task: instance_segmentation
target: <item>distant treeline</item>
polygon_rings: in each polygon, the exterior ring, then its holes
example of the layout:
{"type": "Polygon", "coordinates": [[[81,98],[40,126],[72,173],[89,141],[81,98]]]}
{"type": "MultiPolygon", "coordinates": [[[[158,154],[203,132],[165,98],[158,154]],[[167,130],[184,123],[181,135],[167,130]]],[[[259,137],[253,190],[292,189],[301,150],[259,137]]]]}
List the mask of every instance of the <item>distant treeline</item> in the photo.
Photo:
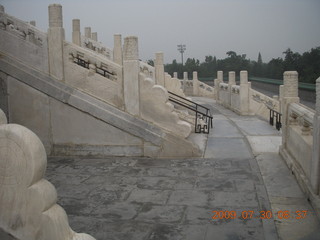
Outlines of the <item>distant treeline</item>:
{"type": "MultiPolygon", "coordinates": [[[[172,75],[174,72],[178,72],[179,78],[182,78],[183,72],[188,72],[190,80],[192,77],[192,72],[197,70],[199,78],[215,78],[218,70],[222,70],[226,75],[228,71],[236,71],[236,73],[242,70],[247,70],[250,76],[278,79],[283,79],[283,71],[297,71],[299,74],[299,82],[315,83],[315,81],[320,75],[320,47],[316,47],[307,52],[303,53],[302,55],[296,52],[295,53],[289,48],[283,52],[284,58],[274,58],[267,63],[263,63],[261,54],[258,55],[257,61],[251,60],[246,58],[246,54],[238,55],[233,51],[228,51],[226,59],[216,59],[216,57],[210,55],[205,57],[205,61],[200,63],[199,59],[188,58],[183,66],[175,60],[170,64],[165,64],[165,71],[172,75]]],[[[149,60],[149,64],[153,64],[153,61],[149,60]]]]}

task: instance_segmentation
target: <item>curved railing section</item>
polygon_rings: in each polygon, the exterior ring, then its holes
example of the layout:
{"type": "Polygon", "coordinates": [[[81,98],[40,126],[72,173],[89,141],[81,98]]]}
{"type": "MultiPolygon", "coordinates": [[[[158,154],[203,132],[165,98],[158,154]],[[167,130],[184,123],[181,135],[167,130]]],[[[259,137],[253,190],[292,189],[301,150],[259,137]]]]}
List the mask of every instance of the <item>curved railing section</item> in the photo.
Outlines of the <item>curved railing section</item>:
{"type": "Polygon", "coordinates": [[[47,162],[47,158],[44,146],[38,137],[30,130],[20,125],[14,124],[6,124],[4,115],[0,109],[0,191],[1,195],[0,202],[0,229],[9,235],[19,240],[33,239],[46,240],[56,240],[60,239],[71,240],[95,240],[89,235],[76,233],[70,228],[67,215],[63,208],[57,204],[57,192],[54,186],[48,181],[44,179],[47,162]]]}
{"type": "Polygon", "coordinates": [[[169,95],[169,100],[174,103],[187,109],[190,110],[195,113],[195,123],[194,130],[195,128],[195,133],[204,133],[208,134],[213,126],[213,118],[210,112],[210,109],[206,107],[188,99],[182,97],[172,92],[168,91],[169,95]]]}

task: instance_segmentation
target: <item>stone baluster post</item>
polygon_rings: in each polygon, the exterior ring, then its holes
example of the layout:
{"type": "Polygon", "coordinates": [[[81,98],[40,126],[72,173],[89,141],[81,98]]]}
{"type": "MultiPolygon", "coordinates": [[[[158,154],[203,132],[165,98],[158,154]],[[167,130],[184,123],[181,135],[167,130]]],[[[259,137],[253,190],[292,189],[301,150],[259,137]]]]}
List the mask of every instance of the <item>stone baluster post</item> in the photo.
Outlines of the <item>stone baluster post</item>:
{"type": "Polygon", "coordinates": [[[284,93],[284,85],[280,85],[279,88],[279,111],[281,114],[282,110],[282,101],[284,93]]]}
{"type": "Polygon", "coordinates": [[[248,72],[246,71],[241,71],[240,74],[240,109],[241,115],[248,115],[249,113],[249,103],[250,105],[249,96],[249,91],[248,76],[248,72]]]}
{"type": "Polygon", "coordinates": [[[218,71],[217,74],[217,78],[220,83],[224,82],[223,81],[223,71],[218,71]]]}
{"type": "Polygon", "coordinates": [[[286,130],[289,120],[288,112],[289,104],[292,103],[299,103],[298,90],[298,73],[295,71],[285,71],[283,75],[284,84],[283,88],[283,92],[281,102],[282,107],[281,105],[282,120],[281,118],[282,124],[282,148],[286,148],[287,136],[287,128],[286,130]]]}
{"type": "Polygon", "coordinates": [[[78,19],[73,19],[72,22],[72,27],[73,25],[72,32],[72,42],[77,45],[80,46],[81,46],[81,39],[80,24],[80,20],[78,19]]]}
{"type": "Polygon", "coordinates": [[[173,73],[173,78],[179,79],[178,78],[178,73],[176,72],[173,73]]]}
{"type": "Polygon", "coordinates": [[[235,78],[235,73],[234,71],[230,71],[228,74],[228,91],[229,95],[227,105],[228,107],[232,107],[231,104],[231,99],[232,89],[232,85],[236,85],[235,78]]]}
{"type": "Polygon", "coordinates": [[[129,113],[133,115],[138,116],[140,112],[140,104],[139,81],[139,74],[140,70],[139,63],[138,38],[136,36],[129,36],[124,39],[123,60],[123,90],[124,96],[125,110],[129,113]]]}
{"type": "Polygon", "coordinates": [[[317,195],[319,195],[320,191],[320,76],[316,81],[316,111],[314,116],[313,125],[313,150],[312,154],[311,173],[311,184],[313,192],[317,195]]]}
{"type": "Polygon", "coordinates": [[[49,18],[48,41],[48,49],[49,67],[49,71],[50,75],[60,80],[64,80],[64,73],[63,50],[63,43],[65,39],[65,32],[63,27],[62,10],[62,6],[58,4],[52,4],[48,8],[49,14],[49,18]]]}
{"type": "Polygon", "coordinates": [[[236,85],[235,76],[235,72],[234,71],[230,71],[228,74],[228,85],[233,86],[231,85],[236,85]]]}
{"type": "Polygon", "coordinates": [[[93,32],[91,36],[92,40],[97,41],[98,41],[98,33],[97,32],[93,32]]]}
{"type": "Polygon", "coordinates": [[[198,74],[195,70],[193,73],[193,94],[194,96],[198,96],[199,94],[199,85],[198,74]]]}
{"type": "Polygon", "coordinates": [[[91,27],[85,27],[85,37],[91,39],[92,35],[91,31],[91,27]]]}
{"type": "Polygon", "coordinates": [[[187,87],[188,73],[187,72],[183,72],[183,91],[186,95],[187,87]]]}
{"type": "Polygon", "coordinates": [[[113,61],[120,65],[123,65],[122,47],[122,38],[121,34],[115,34],[114,37],[114,42],[113,57],[113,61]]]}
{"type": "Polygon", "coordinates": [[[217,79],[214,79],[214,95],[215,101],[216,99],[219,103],[219,89],[220,91],[219,83],[219,79],[215,78],[217,79]]]}
{"type": "Polygon", "coordinates": [[[214,92],[216,99],[220,104],[221,102],[219,96],[220,89],[220,85],[219,87],[220,83],[224,82],[223,81],[223,71],[217,71],[217,79],[214,80],[214,92]]]}
{"type": "Polygon", "coordinates": [[[164,74],[165,82],[164,80],[165,88],[170,91],[170,83],[172,82],[172,78],[171,75],[166,72],[164,74]]]}
{"type": "Polygon", "coordinates": [[[161,52],[159,52],[155,54],[155,83],[164,87],[165,85],[164,65],[163,62],[163,53],[161,52]]]}

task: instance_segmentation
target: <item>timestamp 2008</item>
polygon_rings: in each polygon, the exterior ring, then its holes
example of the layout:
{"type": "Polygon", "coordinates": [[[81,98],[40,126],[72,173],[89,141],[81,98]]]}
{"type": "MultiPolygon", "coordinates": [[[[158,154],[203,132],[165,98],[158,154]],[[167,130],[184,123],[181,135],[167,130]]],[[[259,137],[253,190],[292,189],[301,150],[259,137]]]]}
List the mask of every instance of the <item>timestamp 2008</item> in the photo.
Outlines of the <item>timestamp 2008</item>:
{"type": "Polygon", "coordinates": [[[261,211],[246,210],[242,211],[224,210],[214,210],[216,211],[212,211],[212,219],[235,219],[237,218],[246,220],[247,219],[296,219],[298,220],[303,219],[307,217],[307,210],[303,210],[293,211],[286,210],[274,212],[265,210],[261,211]]]}

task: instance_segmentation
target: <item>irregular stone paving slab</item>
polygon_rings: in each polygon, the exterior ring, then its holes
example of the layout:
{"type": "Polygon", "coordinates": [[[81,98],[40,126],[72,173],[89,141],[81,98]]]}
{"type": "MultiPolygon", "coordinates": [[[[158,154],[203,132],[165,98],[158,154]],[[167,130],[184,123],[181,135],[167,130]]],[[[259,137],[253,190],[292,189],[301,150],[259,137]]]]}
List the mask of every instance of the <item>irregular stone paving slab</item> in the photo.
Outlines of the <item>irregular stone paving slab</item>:
{"type": "MultiPolygon", "coordinates": [[[[257,218],[247,219],[241,218],[241,212],[250,210],[256,213],[264,209],[271,210],[260,172],[259,167],[243,134],[237,126],[231,121],[230,117],[238,119],[237,115],[222,107],[214,105],[216,128],[209,133],[206,149],[206,158],[182,159],[164,159],[112,157],[103,159],[69,158],[53,158],[49,160],[47,176],[58,185],[59,202],[69,214],[70,224],[75,230],[89,233],[98,239],[107,240],[117,239],[144,240],[157,239],[161,240],[234,239],[277,239],[273,220],[262,220],[257,218]],[[238,215],[235,219],[212,219],[213,211],[236,211],[238,215]]],[[[212,108],[211,100],[205,104],[212,108]]]]}
{"type": "Polygon", "coordinates": [[[242,120],[242,117],[240,121],[240,119],[233,119],[233,120],[238,127],[243,131],[245,135],[258,136],[271,135],[275,135],[280,136],[280,132],[278,131],[273,127],[266,123],[266,121],[259,120],[258,118],[251,118],[246,120],[242,120]]]}
{"type": "Polygon", "coordinates": [[[219,137],[220,138],[209,137],[208,140],[205,155],[206,158],[212,157],[221,159],[222,158],[234,159],[237,158],[248,158],[252,157],[252,154],[249,149],[244,139],[245,138],[231,138],[225,137],[227,138],[219,137]]]}
{"type": "Polygon", "coordinates": [[[278,153],[279,151],[279,146],[280,146],[282,142],[282,138],[279,136],[248,136],[247,138],[252,148],[254,154],[265,152],[271,152],[278,153]]]}
{"type": "Polygon", "coordinates": [[[210,136],[215,137],[241,137],[243,136],[239,131],[231,122],[227,121],[224,119],[214,119],[213,122],[214,129],[213,130],[211,135],[210,133],[210,136]]]}

